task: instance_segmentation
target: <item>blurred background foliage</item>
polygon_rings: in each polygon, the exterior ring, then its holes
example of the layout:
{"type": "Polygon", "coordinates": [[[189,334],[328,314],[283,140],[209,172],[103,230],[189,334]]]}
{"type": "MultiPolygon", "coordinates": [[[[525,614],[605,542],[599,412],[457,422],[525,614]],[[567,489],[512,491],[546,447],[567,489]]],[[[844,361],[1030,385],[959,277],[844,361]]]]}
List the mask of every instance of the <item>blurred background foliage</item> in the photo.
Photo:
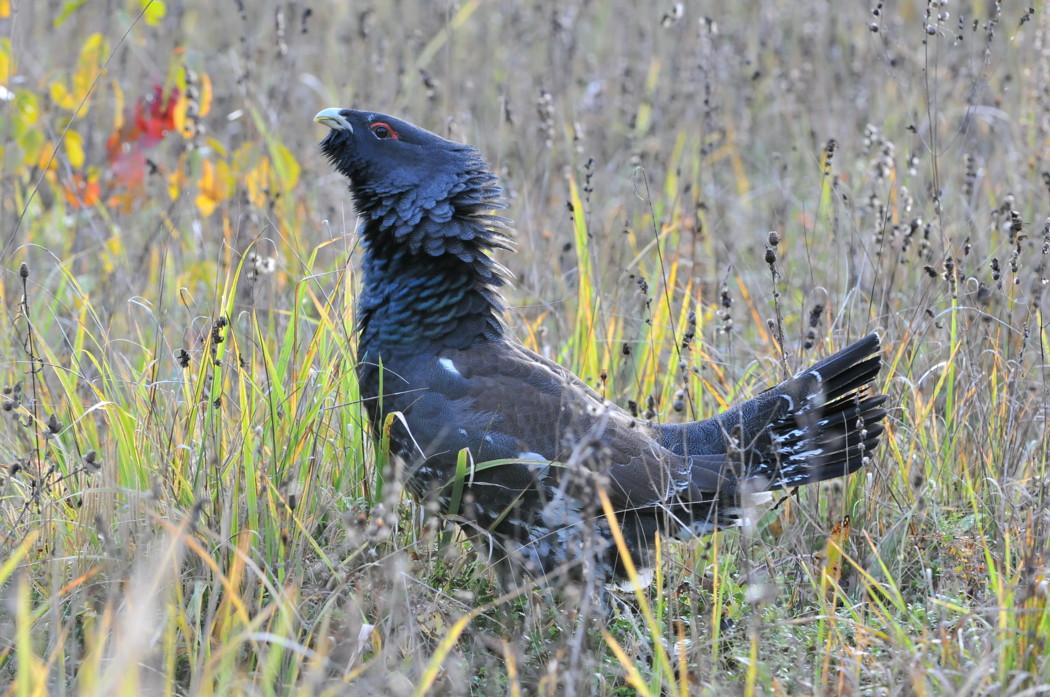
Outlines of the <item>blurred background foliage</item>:
{"type": "Polygon", "coordinates": [[[8,318],[0,335],[0,590],[0,693],[382,693],[679,694],[1017,694],[1046,684],[1047,426],[1045,295],[1050,233],[1050,23],[1045,7],[1006,2],[706,3],[443,1],[0,0],[0,302],[8,318]],[[628,598],[599,637],[576,601],[524,596],[507,611],[482,556],[449,554],[450,534],[401,498],[385,458],[363,435],[352,368],[355,219],[344,181],[319,157],[314,113],[330,105],[386,111],[478,148],[504,180],[520,251],[502,258],[519,280],[508,294],[516,337],[571,367],[616,402],[664,420],[705,417],[871,329],[882,330],[895,413],[878,462],[846,486],[814,490],[766,515],[754,538],[731,533],[669,550],[668,574],[650,593],[660,623],[648,626],[628,598]]]}

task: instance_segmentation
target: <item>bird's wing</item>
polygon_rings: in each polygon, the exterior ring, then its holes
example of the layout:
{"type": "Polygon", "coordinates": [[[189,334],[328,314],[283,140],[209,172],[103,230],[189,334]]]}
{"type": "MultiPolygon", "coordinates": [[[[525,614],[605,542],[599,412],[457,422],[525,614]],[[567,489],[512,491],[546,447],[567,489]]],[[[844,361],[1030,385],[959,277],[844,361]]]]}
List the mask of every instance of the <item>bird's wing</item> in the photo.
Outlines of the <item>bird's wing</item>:
{"type": "Polygon", "coordinates": [[[503,342],[483,344],[466,349],[444,349],[425,364],[429,375],[417,375],[413,381],[429,386],[411,408],[409,419],[415,438],[431,458],[449,456],[469,447],[475,462],[510,459],[550,464],[549,468],[509,466],[492,479],[508,489],[533,486],[537,472],[573,496],[594,496],[594,487],[599,480],[604,483],[615,506],[624,509],[691,499],[708,499],[725,485],[720,467],[711,463],[697,471],[692,460],[662,447],[652,426],[610,403],[567,370],[518,345],[503,342]]]}

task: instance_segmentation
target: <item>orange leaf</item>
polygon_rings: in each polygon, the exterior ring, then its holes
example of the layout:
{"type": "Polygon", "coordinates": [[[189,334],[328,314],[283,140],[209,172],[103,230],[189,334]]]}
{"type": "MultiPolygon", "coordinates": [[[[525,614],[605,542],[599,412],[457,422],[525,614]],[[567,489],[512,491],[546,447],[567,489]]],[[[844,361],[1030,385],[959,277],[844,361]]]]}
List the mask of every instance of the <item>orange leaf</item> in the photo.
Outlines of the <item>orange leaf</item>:
{"type": "Polygon", "coordinates": [[[46,141],[40,146],[37,164],[40,169],[57,169],[57,163],[53,157],[56,149],[54,144],[50,141],[46,141]]]}
{"type": "Polygon", "coordinates": [[[64,188],[64,195],[69,205],[74,208],[90,207],[96,205],[100,199],[100,186],[97,174],[87,178],[76,172],[64,188]]]}

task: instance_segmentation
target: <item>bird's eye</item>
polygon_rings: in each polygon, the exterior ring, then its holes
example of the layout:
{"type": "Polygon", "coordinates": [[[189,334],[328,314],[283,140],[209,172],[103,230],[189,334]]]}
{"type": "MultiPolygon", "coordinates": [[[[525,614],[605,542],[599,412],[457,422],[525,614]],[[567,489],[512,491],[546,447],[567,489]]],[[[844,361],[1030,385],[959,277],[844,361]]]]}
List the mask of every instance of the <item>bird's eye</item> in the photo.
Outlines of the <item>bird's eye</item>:
{"type": "Polygon", "coordinates": [[[385,122],[377,122],[370,125],[369,128],[376,137],[380,139],[399,139],[397,132],[385,122]]]}

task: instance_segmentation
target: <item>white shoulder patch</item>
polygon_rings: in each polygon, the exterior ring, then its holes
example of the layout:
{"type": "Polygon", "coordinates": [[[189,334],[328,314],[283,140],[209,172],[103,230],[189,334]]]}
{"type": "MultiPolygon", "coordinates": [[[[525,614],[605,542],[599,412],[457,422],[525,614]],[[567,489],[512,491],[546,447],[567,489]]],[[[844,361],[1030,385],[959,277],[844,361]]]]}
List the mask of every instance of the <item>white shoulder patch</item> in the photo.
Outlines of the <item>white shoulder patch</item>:
{"type": "Polygon", "coordinates": [[[448,372],[458,376],[462,377],[460,373],[455,366],[452,360],[448,358],[439,358],[438,361],[441,366],[448,372]]]}

